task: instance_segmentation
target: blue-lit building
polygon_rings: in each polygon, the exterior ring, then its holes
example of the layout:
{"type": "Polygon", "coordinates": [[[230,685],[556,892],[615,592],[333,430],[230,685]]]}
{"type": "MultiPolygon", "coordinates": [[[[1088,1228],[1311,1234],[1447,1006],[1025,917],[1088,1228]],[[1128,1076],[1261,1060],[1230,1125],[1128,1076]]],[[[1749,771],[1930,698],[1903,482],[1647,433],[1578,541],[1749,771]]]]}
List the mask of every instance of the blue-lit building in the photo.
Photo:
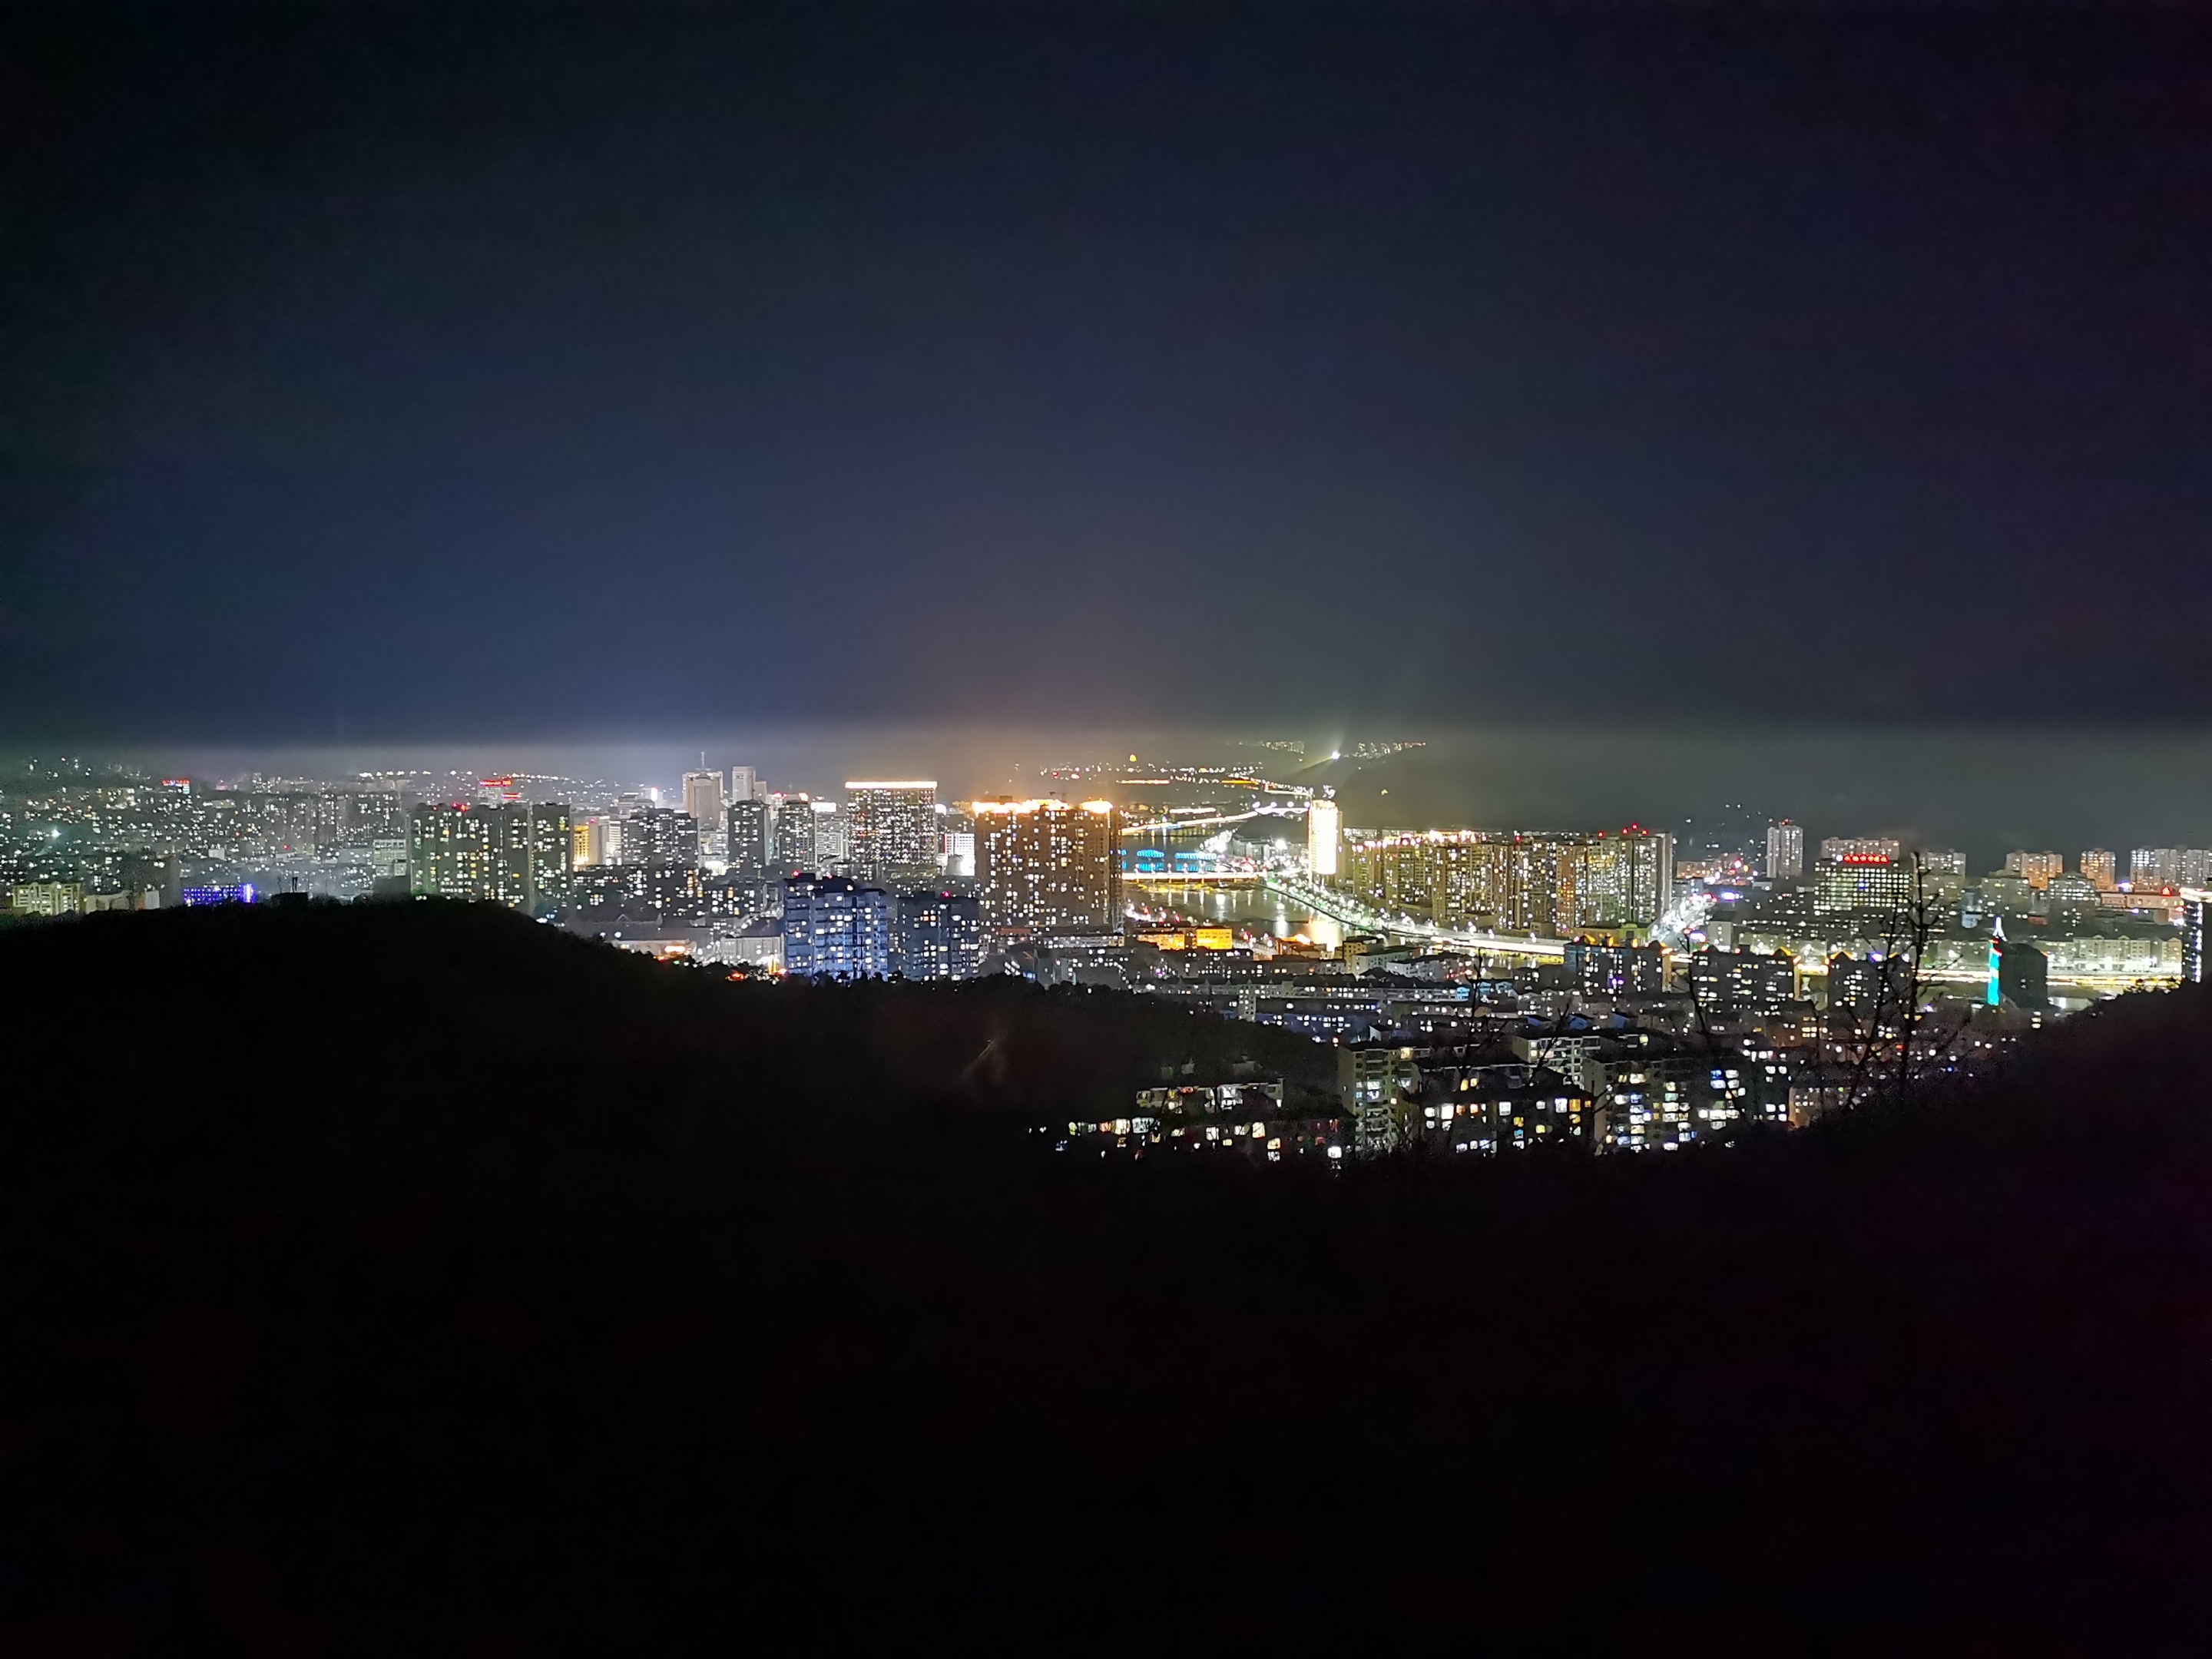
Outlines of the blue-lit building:
{"type": "Polygon", "coordinates": [[[230,885],[185,886],[182,890],[182,903],[187,907],[200,907],[234,903],[254,903],[257,899],[257,890],[252,884],[230,885]]]}
{"type": "Polygon", "coordinates": [[[956,980],[974,977],[981,972],[988,948],[981,900],[976,896],[934,891],[901,895],[893,904],[890,941],[890,969],[910,980],[956,980]]]}
{"type": "Polygon", "coordinates": [[[792,975],[844,980],[886,976],[890,969],[890,900],[884,891],[843,878],[799,873],[783,881],[785,971],[792,975]]]}

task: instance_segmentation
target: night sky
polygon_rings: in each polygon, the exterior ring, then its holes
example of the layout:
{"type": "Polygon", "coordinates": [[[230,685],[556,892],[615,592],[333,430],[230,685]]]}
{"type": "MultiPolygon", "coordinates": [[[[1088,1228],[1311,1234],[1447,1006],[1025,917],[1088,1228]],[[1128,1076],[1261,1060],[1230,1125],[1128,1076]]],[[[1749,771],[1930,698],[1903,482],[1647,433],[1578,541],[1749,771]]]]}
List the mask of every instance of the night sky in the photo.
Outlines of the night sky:
{"type": "Polygon", "coordinates": [[[1203,8],[584,11],[74,9],[0,22],[0,735],[214,742],[658,736],[793,720],[1137,721],[1430,732],[1519,721],[2203,722],[2212,696],[2212,31],[2187,18],[1539,16],[1203,8]]]}

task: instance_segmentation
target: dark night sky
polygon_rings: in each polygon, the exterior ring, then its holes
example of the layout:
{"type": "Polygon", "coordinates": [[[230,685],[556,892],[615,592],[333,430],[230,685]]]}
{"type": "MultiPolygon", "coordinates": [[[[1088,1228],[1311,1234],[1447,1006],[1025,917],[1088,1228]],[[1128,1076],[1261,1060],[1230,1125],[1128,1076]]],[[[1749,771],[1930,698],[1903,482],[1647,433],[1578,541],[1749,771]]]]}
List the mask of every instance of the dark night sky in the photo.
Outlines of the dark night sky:
{"type": "Polygon", "coordinates": [[[363,9],[10,12],[1,62],[0,728],[210,741],[633,733],[794,718],[1379,722],[1431,727],[1545,715],[1701,721],[1735,706],[1793,719],[2202,721],[2212,713],[2212,33],[2188,18],[1520,15],[1225,9],[586,12],[363,9]]]}

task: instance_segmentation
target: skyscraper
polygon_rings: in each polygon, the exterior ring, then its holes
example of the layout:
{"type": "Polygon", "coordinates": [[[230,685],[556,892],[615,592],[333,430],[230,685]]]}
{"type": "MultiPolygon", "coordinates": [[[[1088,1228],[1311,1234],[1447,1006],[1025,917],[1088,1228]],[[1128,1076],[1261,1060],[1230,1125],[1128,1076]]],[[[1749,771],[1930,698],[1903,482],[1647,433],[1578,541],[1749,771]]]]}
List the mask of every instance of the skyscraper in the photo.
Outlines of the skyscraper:
{"type": "Polygon", "coordinates": [[[1785,818],[1769,824],[1767,829],[1764,873],[1769,880],[1792,881],[1802,879],[1804,871],[1804,833],[1802,826],[1785,818]]]}
{"type": "Polygon", "coordinates": [[[768,801],[747,795],[732,800],[726,811],[726,851],[731,870],[741,876],[757,877],[768,872],[773,862],[772,820],[768,801]]]}
{"type": "Polygon", "coordinates": [[[1310,873],[1318,879],[1331,879],[1339,873],[1341,833],[1341,811],[1334,799],[1316,799],[1310,803],[1307,815],[1307,843],[1310,873]]]}
{"type": "Polygon", "coordinates": [[[935,781],[847,781],[847,858],[875,881],[902,887],[920,887],[936,880],[938,873],[938,832],[935,781]]]}
{"type": "Polygon", "coordinates": [[[1118,933],[1124,928],[1119,867],[1120,813],[1112,803],[1098,799],[1074,805],[1055,799],[975,802],[977,875],[988,920],[994,928],[1024,929],[1048,935],[1118,933]]]}
{"type": "Polygon", "coordinates": [[[2111,849],[2089,849],[2081,854],[2080,872],[2100,892],[2114,891],[2118,884],[2117,856],[2111,849]]]}
{"type": "Polygon", "coordinates": [[[785,872],[813,872],[817,865],[816,821],[811,798],[803,793],[772,796],[769,802],[774,808],[774,866],[785,872]]]}
{"type": "Polygon", "coordinates": [[[817,799],[810,803],[814,822],[813,834],[817,869],[827,869],[849,862],[848,823],[842,806],[835,801],[817,799]]]}
{"type": "Polygon", "coordinates": [[[625,865],[659,868],[696,867],[700,859],[697,821],[671,808],[649,807],[631,812],[622,821],[622,860],[625,865]]]}
{"type": "Polygon", "coordinates": [[[795,874],[784,881],[784,959],[787,972],[794,975],[844,980],[883,976],[890,971],[889,941],[890,905],[884,892],[843,878],[795,874]]]}
{"type": "Polygon", "coordinates": [[[722,829],[724,803],[722,775],[715,770],[687,771],[683,779],[684,813],[693,820],[697,833],[702,836],[722,829]]]}
{"type": "Polygon", "coordinates": [[[727,800],[731,802],[764,799],[766,793],[754,768],[733,765],[730,771],[730,781],[727,800]]]}

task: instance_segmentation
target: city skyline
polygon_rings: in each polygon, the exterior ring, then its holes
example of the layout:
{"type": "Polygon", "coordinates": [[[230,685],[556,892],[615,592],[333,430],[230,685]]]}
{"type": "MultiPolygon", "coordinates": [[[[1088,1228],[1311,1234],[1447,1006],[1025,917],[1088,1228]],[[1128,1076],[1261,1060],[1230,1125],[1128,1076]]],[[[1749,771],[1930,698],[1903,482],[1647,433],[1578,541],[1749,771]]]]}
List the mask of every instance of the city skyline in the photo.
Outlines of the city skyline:
{"type": "MultiPolygon", "coordinates": [[[[1814,825],[1813,834],[1883,834],[1923,846],[1957,847],[1985,861],[2019,846],[2190,845],[2212,819],[2212,737],[2094,729],[1778,732],[1729,728],[1651,733],[1586,726],[1456,733],[1429,728],[1423,749],[1383,761],[1345,761],[1329,770],[1352,823],[1398,829],[1514,823],[1549,828],[1640,821],[1693,835],[1735,816],[1790,817],[1814,825]]],[[[1232,736],[1203,729],[1074,730],[810,725],[711,738],[706,747],[726,767],[751,758],[776,787],[827,795],[861,776],[936,775],[946,797],[1040,793],[1039,779],[1054,765],[1115,763],[1133,752],[1178,760],[1211,759],[1290,772],[1284,737],[1232,736]]],[[[369,749],[155,746],[96,744],[0,750],[0,763],[79,754],[222,778],[245,775],[340,776],[399,766],[441,772],[468,781],[501,771],[653,784],[673,793],[700,760],[700,738],[688,742],[387,745],[369,749]]],[[[1308,759],[1358,738],[1326,726],[1305,741],[1308,759]]]]}

